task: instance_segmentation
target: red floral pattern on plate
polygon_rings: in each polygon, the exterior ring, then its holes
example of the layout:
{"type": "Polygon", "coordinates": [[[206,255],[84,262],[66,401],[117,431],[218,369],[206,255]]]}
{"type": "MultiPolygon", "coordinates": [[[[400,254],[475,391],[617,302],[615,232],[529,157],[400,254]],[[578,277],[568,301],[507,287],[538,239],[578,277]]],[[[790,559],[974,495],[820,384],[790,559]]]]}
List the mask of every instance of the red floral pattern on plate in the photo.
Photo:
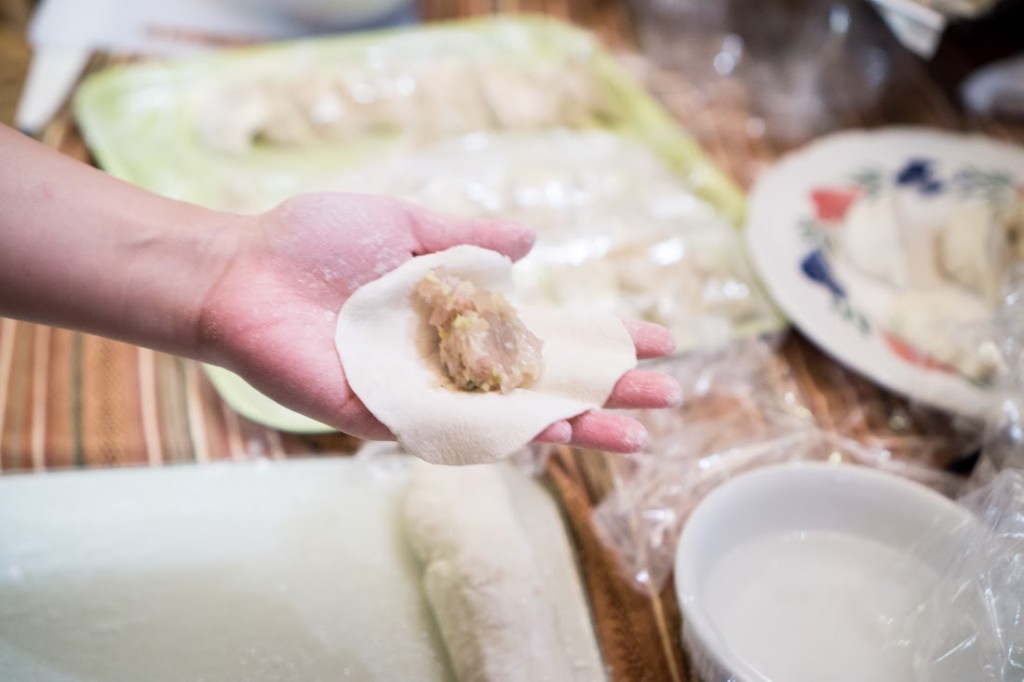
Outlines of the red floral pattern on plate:
{"type": "Polygon", "coordinates": [[[938,361],[920,351],[914,347],[883,330],[878,330],[881,336],[891,351],[902,360],[923,369],[949,373],[956,373],[956,369],[938,361]]]}
{"type": "Polygon", "coordinates": [[[811,199],[814,205],[816,217],[821,223],[835,223],[844,219],[846,214],[853,203],[862,193],[862,188],[854,186],[846,186],[844,187],[827,187],[812,189],[811,194],[811,199]]]}

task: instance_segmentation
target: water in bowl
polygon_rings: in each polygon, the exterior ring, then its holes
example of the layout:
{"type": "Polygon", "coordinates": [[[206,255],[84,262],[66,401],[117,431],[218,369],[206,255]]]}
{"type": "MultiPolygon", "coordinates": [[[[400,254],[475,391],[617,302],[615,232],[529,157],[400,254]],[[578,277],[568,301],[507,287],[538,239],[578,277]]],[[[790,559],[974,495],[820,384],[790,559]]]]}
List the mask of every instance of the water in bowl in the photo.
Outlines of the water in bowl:
{"type": "Polygon", "coordinates": [[[854,535],[825,531],[798,531],[761,536],[737,547],[724,556],[711,572],[703,596],[710,619],[731,652],[757,670],[766,680],[790,682],[850,681],[899,682],[914,679],[912,650],[901,626],[938,581],[935,572],[892,547],[854,535]]]}

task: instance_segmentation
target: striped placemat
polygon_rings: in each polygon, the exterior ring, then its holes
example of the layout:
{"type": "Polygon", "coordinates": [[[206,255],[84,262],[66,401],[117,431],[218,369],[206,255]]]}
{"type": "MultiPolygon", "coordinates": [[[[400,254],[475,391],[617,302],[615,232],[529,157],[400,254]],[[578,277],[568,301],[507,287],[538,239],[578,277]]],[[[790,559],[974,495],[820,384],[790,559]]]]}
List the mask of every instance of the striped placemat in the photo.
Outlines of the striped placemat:
{"type": "Polygon", "coordinates": [[[267,429],[238,416],[219,399],[198,363],[86,334],[5,319],[0,322],[0,472],[99,466],[154,465],[259,457],[277,458],[322,453],[351,452],[358,441],[345,435],[300,436],[267,429]]]}

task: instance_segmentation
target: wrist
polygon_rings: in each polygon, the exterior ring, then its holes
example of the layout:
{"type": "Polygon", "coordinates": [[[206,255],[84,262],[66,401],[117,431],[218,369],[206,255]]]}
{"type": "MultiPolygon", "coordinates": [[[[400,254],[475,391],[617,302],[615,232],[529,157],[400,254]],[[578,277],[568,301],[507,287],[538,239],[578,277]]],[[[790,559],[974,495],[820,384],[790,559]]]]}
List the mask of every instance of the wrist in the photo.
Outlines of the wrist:
{"type": "Polygon", "coordinates": [[[205,245],[200,249],[208,255],[207,263],[202,269],[203,275],[195,293],[189,297],[191,306],[187,313],[188,323],[182,327],[190,332],[188,352],[178,353],[201,361],[236,370],[239,358],[245,355],[245,341],[254,334],[245,324],[246,312],[256,304],[251,282],[260,267],[260,245],[264,232],[259,215],[216,214],[196,238],[205,245]]]}
{"type": "Polygon", "coordinates": [[[185,204],[177,204],[151,225],[145,226],[124,245],[124,253],[130,269],[117,328],[131,331],[129,341],[194,359],[208,360],[211,352],[202,332],[205,308],[217,286],[245,245],[247,221],[244,216],[212,211],[185,204]]]}

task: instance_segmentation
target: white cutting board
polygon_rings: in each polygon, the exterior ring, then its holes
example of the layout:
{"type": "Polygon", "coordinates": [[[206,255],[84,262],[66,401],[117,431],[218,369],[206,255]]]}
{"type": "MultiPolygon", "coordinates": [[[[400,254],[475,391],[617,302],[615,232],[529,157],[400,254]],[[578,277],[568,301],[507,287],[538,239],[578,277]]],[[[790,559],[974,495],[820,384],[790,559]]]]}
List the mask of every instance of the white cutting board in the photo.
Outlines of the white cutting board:
{"type": "MultiPolygon", "coordinates": [[[[446,655],[419,586],[420,570],[403,537],[399,514],[408,461],[387,455],[372,459],[335,459],[22,475],[0,478],[0,679],[189,680],[308,680],[337,679],[427,682],[452,678],[446,655]]],[[[559,626],[569,649],[584,666],[580,680],[603,677],[585,601],[557,508],[542,487],[510,467],[504,468],[518,515],[554,582],[559,626]]]]}

